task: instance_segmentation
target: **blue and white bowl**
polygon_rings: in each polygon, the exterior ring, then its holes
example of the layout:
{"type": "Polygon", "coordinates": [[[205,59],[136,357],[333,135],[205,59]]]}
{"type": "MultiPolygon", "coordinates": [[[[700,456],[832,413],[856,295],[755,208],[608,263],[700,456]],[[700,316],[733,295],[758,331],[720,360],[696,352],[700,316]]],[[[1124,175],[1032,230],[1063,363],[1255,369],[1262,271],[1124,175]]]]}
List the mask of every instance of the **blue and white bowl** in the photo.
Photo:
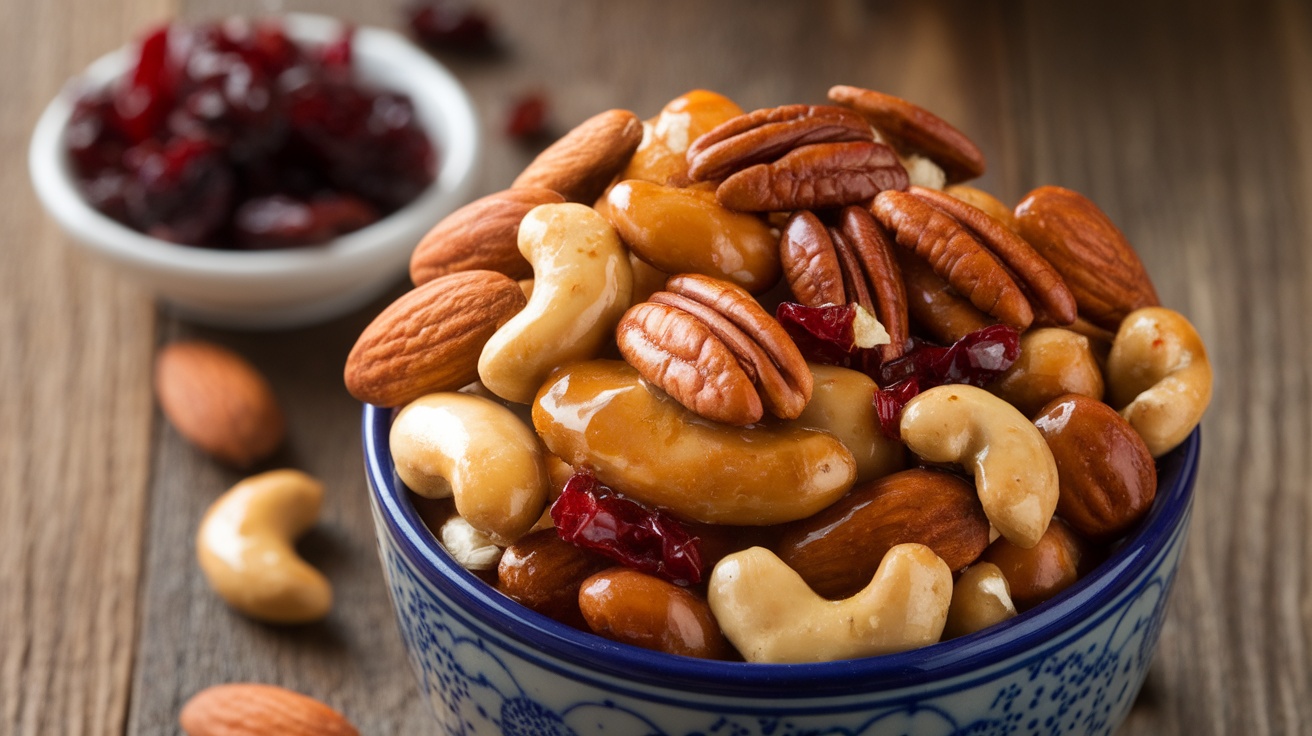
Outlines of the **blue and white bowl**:
{"type": "Polygon", "coordinates": [[[785,665],[696,660],[622,645],[573,629],[518,605],[460,567],[425,528],[395,474],[388,445],[391,411],[370,406],[364,412],[364,448],[380,554],[404,643],[422,691],[445,735],[502,734],[509,736],[590,736],[597,734],[680,736],[824,736],[1036,734],[1109,734],[1127,715],[1153,656],[1188,530],[1200,443],[1197,431],[1178,449],[1160,461],[1158,496],[1145,521],[1101,566],[1055,598],[1007,622],[979,633],[905,653],[829,663],[785,665]]]}

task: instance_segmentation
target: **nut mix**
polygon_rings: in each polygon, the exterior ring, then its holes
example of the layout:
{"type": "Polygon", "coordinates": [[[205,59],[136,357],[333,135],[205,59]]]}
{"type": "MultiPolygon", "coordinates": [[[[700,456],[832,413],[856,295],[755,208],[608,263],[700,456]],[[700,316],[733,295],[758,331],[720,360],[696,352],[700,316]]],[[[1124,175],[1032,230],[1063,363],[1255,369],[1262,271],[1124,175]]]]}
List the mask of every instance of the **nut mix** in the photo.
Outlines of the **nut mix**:
{"type": "Polygon", "coordinates": [[[954,126],[906,101],[873,91],[839,85],[826,105],[788,105],[745,113],[725,97],[699,89],[679,97],[646,123],[620,109],[596,115],[543,152],[508,190],[477,200],[436,225],[414,254],[414,289],[367,326],[346,364],[345,383],[357,399],[402,409],[391,428],[392,458],[430,526],[461,564],[511,598],[568,625],[625,643],[674,654],[762,662],[825,661],[905,650],[982,630],[1048,600],[1085,573],[1146,514],[1156,494],[1156,459],[1179,445],[1197,425],[1211,395],[1211,370],[1198,334],[1183,316],[1162,307],[1139,259],[1111,220],[1082,195],[1056,187],[1036,188],[1014,210],[965,182],[985,170],[981,152],[954,126]]]}

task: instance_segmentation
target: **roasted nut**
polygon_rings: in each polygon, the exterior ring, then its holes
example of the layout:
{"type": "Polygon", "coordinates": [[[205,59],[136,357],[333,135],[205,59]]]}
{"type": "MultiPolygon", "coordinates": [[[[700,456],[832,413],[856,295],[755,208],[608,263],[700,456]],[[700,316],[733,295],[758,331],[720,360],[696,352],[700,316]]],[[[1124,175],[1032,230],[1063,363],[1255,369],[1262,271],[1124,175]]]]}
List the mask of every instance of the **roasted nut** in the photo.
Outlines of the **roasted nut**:
{"type": "Polygon", "coordinates": [[[884,136],[903,149],[923,153],[943,169],[949,184],[975,178],[985,172],[985,160],[978,147],[957,129],[930,112],[904,100],[887,94],[851,86],[839,85],[831,88],[828,93],[829,99],[858,111],[884,136]]]}
{"type": "Polygon", "coordinates": [[[266,736],[274,734],[281,736],[359,736],[358,732],[342,714],[323,703],[302,694],[276,686],[250,683],[231,683],[210,687],[197,693],[190,698],[179,714],[179,724],[188,736],[266,736]]]}
{"type": "Polygon", "coordinates": [[[692,273],[672,277],[666,284],[667,291],[654,294],[650,301],[631,308],[619,323],[616,336],[621,355],[644,377],[694,412],[708,419],[743,426],[760,420],[765,410],[781,418],[796,418],[805,407],[812,393],[812,376],[800,352],[786,332],[746,291],[729,283],[692,273]]]}
{"type": "Polygon", "coordinates": [[[832,661],[903,651],[939,641],[945,622],[952,593],[952,576],[946,565],[927,546],[908,544],[895,546],[885,555],[869,584],[849,599],[833,602],[820,597],[790,568],[770,551],[757,547],[728,556],[715,566],[709,582],[708,600],[722,631],[748,662],[786,663],[832,661]]]}
{"type": "Polygon", "coordinates": [[[856,465],[850,452],[833,435],[786,424],[760,424],[744,428],[704,421],[667,396],[647,386],[632,367],[619,361],[591,361],[564,367],[541,389],[533,408],[533,424],[550,451],[573,465],[591,467],[600,481],[642,503],[669,510],[684,518],[700,522],[742,525],[768,525],[808,517],[833,502],[853,485],[856,465]]]}
{"type": "Polygon", "coordinates": [[[1101,401],[1078,395],[1062,396],[1042,408],[1034,422],[1051,448],[1058,470],[1061,491],[1056,512],[1084,537],[1094,540],[1109,540],[1126,531],[1148,511],[1155,497],[1157,469],[1147,446],[1126,420],[1101,401]]]}
{"type": "Polygon", "coordinates": [[[1058,498],[1058,475],[1052,454],[1039,431],[1015,408],[979,387],[953,384],[931,388],[912,399],[904,408],[900,426],[902,439],[910,450],[929,462],[962,464],[974,478],[980,501],[990,522],[1005,537],[1021,547],[1027,548],[1037,544],[1052,517],[1058,498]]]}
{"type": "Polygon", "coordinates": [[[558,192],[537,188],[521,188],[498,192],[474,201],[445,217],[426,234],[412,253],[409,275],[416,286],[441,276],[461,271],[476,270],[496,271],[517,280],[532,276],[532,267],[517,249],[517,234],[520,222],[527,213],[537,205],[563,202],[564,198],[558,192]]]}
{"type": "Polygon", "coordinates": [[[856,463],[856,482],[861,483],[878,478],[901,469],[905,463],[904,445],[881,432],[873,397],[879,386],[870,377],[858,371],[835,366],[809,364],[813,377],[812,398],[794,424],[827,432],[837,437],[853,455],[856,463]]]}
{"type": "Polygon", "coordinates": [[[623,241],[636,256],[667,273],[697,273],[729,281],[753,293],[765,292],[777,283],[780,273],[778,239],[767,223],[756,216],[726,209],[717,202],[713,191],[682,189],[635,180],[620,182],[607,193],[607,217],[623,241]]]}
{"type": "Polygon", "coordinates": [[[1121,232],[1093,202],[1076,192],[1059,187],[1045,186],[1032,191],[1014,208],[1018,233],[1035,248],[1062,276],[1075,298],[1080,314],[1101,327],[1115,331],[1125,315],[1137,308],[1159,305],[1158,297],[1142,263],[1121,232]]]}
{"type": "Polygon", "coordinates": [[[1169,309],[1157,307],[1135,310],[1124,319],[1114,341],[1106,366],[1109,398],[1144,440],[1154,458],[1160,457],[1179,445],[1199,423],[1210,401],[1212,390],[1212,370],[1202,341],[1194,327],[1183,315],[1169,309]]]}
{"type": "Polygon", "coordinates": [[[316,523],[322,500],[323,484],[297,470],[277,470],[250,477],[235,485],[211,505],[200,524],[196,540],[199,563],[209,585],[234,609],[252,618],[272,623],[288,624],[314,622],[327,616],[332,606],[332,587],[327,579],[298,555],[292,542],[316,523]]]}
{"type": "Polygon", "coordinates": [[[630,251],[628,255],[633,277],[633,292],[631,303],[638,304],[648,300],[652,294],[664,289],[664,284],[669,279],[669,274],[658,269],[639,258],[630,251]]]}
{"type": "Polygon", "coordinates": [[[909,183],[908,176],[891,147],[868,141],[838,143],[818,143],[795,148],[773,162],[754,165],[732,174],[716,188],[716,197],[721,204],[731,209],[745,211],[781,211],[835,207],[867,202],[882,191],[905,189],[909,183]]]}
{"type": "Polygon", "coordinates": [[[960,570],[976,560],[989,544],[989,524],[972,485],[951,474],[912,468],[855,487],[844,497],[814,516],[787,525],[775,551],[779,557],[801,576],[815,592],[829,599],[849,597],[868,584],[883,556],[897,544],[916,543],[929,547],[952,570],[960,570]]]}
{"type": "Polygon", "coordinates": [[[1042,328],[1029,331],[1021,336],[1021,352],[1016,362],[994,382],[988,386],[988,390],[1014,406],[1024,415],[1032,417],[1050,401],[1067,394],[1079,394],[1101,401],[1104,389],[1102,373],[1088,338],[1072,331],[1060,328],[1042,328]]]}
{"type": "Polygon", "coordinates": [[[623,567],[616,567],[596,574],[584,581],[578,592],[578,605],[590,629],[596,634],[618,642],[666,653],[708,659],[725,659],[732,651],[720,630],[707,602],[689,590],[656,577],[623,567]]]}
{"type": "Polygon", "coordinates": [[[498,590],[526,607],[568,625],[584,628],[586,624],[579,609],[579,589],[583,582],[592,575],[614,565],[609,559],[561,540],[554,527],[533,532],[519,539],[504,550],[498,566],[498,590]]]}
{"type": "Polygon", "coordinates": [[[454,515],[446,520],[438,529],[437,536],[442,545],[461,567],[474,572],[481,572],[497,568],[503,550],[492,537],[480,531],[459,515],[454,515]]]}
{"type": "Polygon", "coordinates": [[[455,390],[476,380],[479,354],[492,334],[525,306],[526,300],[518,284],[507,276],[489,271],[464,271],[436,278],[400,297],[380,313],[361,334],[347,359],[344,374],[345,385],[355,399],[383,407],[400,406],[428,393],[455,390]]]}
{"type": "Polygon", "coordinates": [[[971,205],[983,211],[1000,222],[1013,232],[1017,232],[1015,217],[1012,209],[989,193],[975,187],[963,184],[956,184],[942,189],[945,193],[971,205]]]}
{"type": "Polygon", "coordinates": [[[689,182],[687,150],[691,143],[708,131],[729,120],[743,114],[742,108],[727,98],[714,92],[697,89],[684,94],[668,103],[655,118],[644,123],[645,134],[641,144],[620,176],[621,180],[638,179],[664,185],[680,186],[689,182]]]}
{"type": "Polygon", "coordinates": [[[771,162],[793,150],[806,145],[833,142],[872,141],[873,134],[868,123],[859,115],[839,107],[829,106],[788,105],[758,110],[728,120],[694,140],[687,150],[690,178],[694,181],[710,181],[719,180],[753,165],[771,162]]]}
{"type": "Polygon", "coordinates": [[[1021,548],[1005,538],[1000,538],[992,543],[981,557],[981,561],[995,564],[1006,579],[1012,600],[1019,610],[1026,610],[1052,597],[1078,580],[1085,552],[1083,544],[1060,519],[1054,519],[1037,544],[1029,548],[1021,548]]]}
{"type": "Polygon", "coordinates": [[[907,299],[909,317],[922,330],[942,344],[951,345],[966,335],[996,323],[991,317],[978,309],[968,300],[956,293],[947,282],[937,275],[928,263],[911,251],[900,248],[895,251],[897,261],[902,273],[907,299]]]}
{"type": "Polygon", "coordinates": [[[626,253],[612,227],[591,208],[577,204],[540,205],[526,215],[519,228],[519,250],[534,266],[534,291],[526,306],[487,340],[478,361],[478,377],[490,390],[509,401],[529,403],[552,369],[569,362],[595,357],[611,336],[619,318],[629,306],[632,293],[632,273],[626,253]]]}
{"type": "Polygon", "coordinates": [[[512,188],[542,188],[558,192],[570,202],[592,205],[619,171],[624,169],[643,139],[643,125],[634,113],[625,110],[609,110],[586,120],[539,154],[512,183],[512,188]]]}
{"type": "Polygon", "coordinates": [[[988,562],[979,562],[966,569],[954,582],[952,598],[943,635],[944,640],[971,634],[1002,622],[1016,616],[1017,610],[1011,598],[1006,578],[997,566],[988,562]]]}

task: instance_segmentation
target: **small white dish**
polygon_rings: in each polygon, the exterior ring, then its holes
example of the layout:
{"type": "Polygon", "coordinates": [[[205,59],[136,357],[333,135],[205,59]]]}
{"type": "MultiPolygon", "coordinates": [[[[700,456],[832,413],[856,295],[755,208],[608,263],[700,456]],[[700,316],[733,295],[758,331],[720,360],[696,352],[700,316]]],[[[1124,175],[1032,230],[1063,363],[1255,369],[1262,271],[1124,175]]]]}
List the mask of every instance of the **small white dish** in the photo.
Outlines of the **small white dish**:
{"type": "MultiPolygon", "coordinates": [[[[414,104],[418,118],[437,149],[439,170],[433,184],[407,206],[371,225],[318,246],[266,251],[230,251],[177,245],[142,234],[98,212],[86,202],[78,190],[62,138],[79,92],[110,83],[132,65],[135,50],[129,46],[100,58],[69,83],[41,114],[28,149],[30,174],[40,201],[64,230],[92,253],[115,264],[186,318],[211,325],[245,329],[281,329],[322,322],[362,306],[395,284],[407,267],[412,248],[431,226],[468,199],[481,144],[476,113],[464,88],[448,70],[396,32],[361,26],[354,34],[353,59],[358,77],[367,84],[407,94],[414,104]]],[[[300,43],[324,43],[338,36],[342,22],[325,16],[290,14],[281,17],[287,34],[300,43]]]]}

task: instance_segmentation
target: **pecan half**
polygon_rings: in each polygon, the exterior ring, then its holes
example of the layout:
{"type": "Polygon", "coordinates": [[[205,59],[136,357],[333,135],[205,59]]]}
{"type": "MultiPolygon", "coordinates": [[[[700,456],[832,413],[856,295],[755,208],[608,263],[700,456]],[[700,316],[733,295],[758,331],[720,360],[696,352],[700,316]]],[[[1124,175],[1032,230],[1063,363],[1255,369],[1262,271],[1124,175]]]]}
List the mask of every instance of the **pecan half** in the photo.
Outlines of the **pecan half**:
{"type": "Polygon", "coordinates": [[[717,200],[727,208],[743,211],[781,211],[842,206],[867,201],[882,191],[905,189],[909,182],[908,176],[892,149],[882,144],[866,141],[813,144],[796,148],[771,163],[754,165],[737,172],[723,181],[716,190],[717,200]]]}
{"type": "Polygon", "coordinates": [[[810,401],[813,379],[802,355],[783,329],[745,290],[729,283],[705,276],[685,274],[672,277],[666,284],[667,291],[654,293],[650,301],[632,307],[619,322],[616,339],[622,356],[645,378],[692,411],[708,419],[741,426],[759,421],[766,411],[783,418],[796,418],[810,401]]]}
{"type": "Polygon", "coordinates": [[[882,134],[896,145],[924,154],[943,169],[949,184],[976,178],[985,172],[985,160],[977,146],[960,131],[934,114],[898,97],[854,86],[838,85],[831,88],[828,93],[829,99],[858,111],[882,134]]]}
{"type": "Polygon", "coordinates": [[[909,317],[923,330],[941,344],[950,346],[966,335],[996,323],[992,319],[954,291],[948,283],[935,273],[931,266],[923,259],[906,249],[898,249],[896,256],[900,267],[906,292],[909,317]]]}
{"type": "Polygon", "coordinates": [[[796,212],[785,225],[780,244],[781,261],[791,290],[799,303],[810,306],[856,302],[876,316],[890,335],[890,343],[882,347],[882,359],[888,360],[903,354],[909,334],[907,300],[900,271],[894,259],[894,248],[870,212],[860,207],[850,206],[841,211],[838,227],[827,228],[813,212],[805,211],[796,212]]]}
{"type": "Polygon", "coordinates": [[[873,140],[873,131],[861,115],[841,107],[795,104],[758,110],[732,118],[697,138],[689,147],[686,154],[689,164],[688,175],[694,181],[718,180],[746,167],[775,160],[795,148],[813,143],[873,140]]]}

